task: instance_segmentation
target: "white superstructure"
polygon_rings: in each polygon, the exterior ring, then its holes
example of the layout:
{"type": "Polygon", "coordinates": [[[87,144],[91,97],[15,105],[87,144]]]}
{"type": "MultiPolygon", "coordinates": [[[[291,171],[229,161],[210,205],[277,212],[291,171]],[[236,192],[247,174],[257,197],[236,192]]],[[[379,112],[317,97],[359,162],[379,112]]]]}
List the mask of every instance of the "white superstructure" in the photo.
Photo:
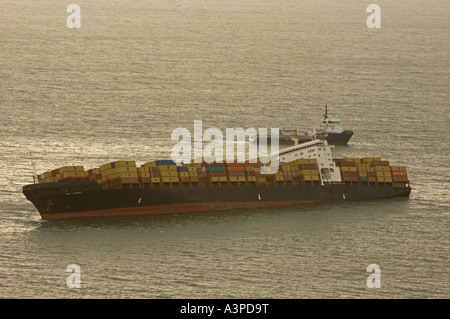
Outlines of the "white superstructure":
{"type": "Polygon", "coordinates": [[[314,141],[307,142],[283,149],[278,152],[278,158],[280,163],[286,163],[294,161],[301,158],[306,158],[316,159],[322,184],[335,183],[341,183],[341,176],[340,171],[336,164],[332,159],[331,150],[332,146],[328,145],[327,140],[312,140],[314,141]]]}

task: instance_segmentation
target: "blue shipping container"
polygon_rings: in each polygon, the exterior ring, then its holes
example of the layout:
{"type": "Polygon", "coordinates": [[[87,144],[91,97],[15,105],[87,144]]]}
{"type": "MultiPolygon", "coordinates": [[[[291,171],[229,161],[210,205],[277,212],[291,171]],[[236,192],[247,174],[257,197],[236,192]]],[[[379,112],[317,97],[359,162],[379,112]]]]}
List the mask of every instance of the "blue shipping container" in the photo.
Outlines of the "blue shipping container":
{"type": "Polygon", "coordinates": [[[207,166],[206,168],[206,172],[225,172],[225,166],[207,166]]]}
{"type": "Polygon", "coordinates": [[[177,171],[182,172],[188,172],[188,167],[177,167],[177,171]]]}
{"type": "Polygon", "coordinates": [[[157,166],[164,165],[176,165],[176,163],[174,161],[170,160],[156,160],[155,162],[157,166]]]}
{"type": "Polygon", "coordinates": [[[112,162],[111,164],[111,168],[115,168],[116,166],[115,167],[115,162],[112,162]]]}

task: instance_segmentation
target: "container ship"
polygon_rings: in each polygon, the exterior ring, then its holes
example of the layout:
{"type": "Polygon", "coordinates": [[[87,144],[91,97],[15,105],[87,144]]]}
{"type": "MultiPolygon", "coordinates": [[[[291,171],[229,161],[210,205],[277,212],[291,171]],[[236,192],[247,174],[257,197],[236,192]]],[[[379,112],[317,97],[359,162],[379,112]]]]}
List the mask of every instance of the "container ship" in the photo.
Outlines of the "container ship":
{"type": "Polygon", "coordinates": [[[389,162],[376,157],[332,159],[331,146],[324,140],[316,140],[283,149],[277,153],[278,170],[270,174],[263,174],[265,168],[261,161],[240,163],[199,163],[177,164],[170,160],[156,160],[137,166],[135,161],[118,161],[105,164],[95,168],[85,170],[83,166],[66,166],[35,176],[35,183],[23,186],[23,192],[26,198],[31,201],[39,212],[43,220],[53,220],[95,217],[134,216],[157,214],[173,214],[276,207],[307,204],[380,199],[409,196],[411,190],[406,168],[402,166],[391,166],[389,162]]]}
{"type": "MultiPolygon", "coordinates": [[[[279,133],[279,144],[284,145],[293,145],[300,144],[317,139],[324,139],[331,145],[347,145],[354,132],[351,130],[345,130],[338,116],[329,112],[326,104],[325,108],[325,112],[322,119],[314,126],[312,130],[304,131],[296,129],[281,129],[279,133]]],[[[267,143],[271,143],[271,136],[267,135],[267,143]]],[[[257,143],[259,136],[252,139],[252,142],[257,143]]]]}

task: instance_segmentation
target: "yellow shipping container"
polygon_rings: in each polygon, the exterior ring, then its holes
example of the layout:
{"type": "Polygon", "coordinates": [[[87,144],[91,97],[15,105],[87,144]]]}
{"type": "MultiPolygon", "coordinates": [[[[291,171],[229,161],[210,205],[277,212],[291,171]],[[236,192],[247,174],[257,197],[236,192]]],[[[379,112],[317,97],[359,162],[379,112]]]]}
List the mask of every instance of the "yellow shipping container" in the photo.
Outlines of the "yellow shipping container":
{"type": "Polygon", "coordinates": [[[143,164],[142,163],[142,167],[148,167],[146,168],[152,167],[156,167],[156,162],[154,161],[149,161],[151,162],[147,162],[143,164]]]}
{"type": "Polygon", "coordinates": [[[189,171],[188,174],[189,172],[189,177],[197,177],[198,175],[197,171],[189,171]]]}
{"type": "Polygon", "coordinates": [[[298,175],[319,175],[319,174],[318,170],[299,170],[298,173],[298,175]]]}
{"type": "Polygon", "coordinates": [[[192,165],[188,166],[188,172],[193,172],[197,173],[198,168],[194,166],[191,164],[192,165]]]}
{"type": "Polygon", "coordinates": [[[359,158],[345,158],[342,160],[347,161],[352,161],[358,164],[361,163],[361,159],[359,158]]]}
{"type": "Polygon", "coordinates": [[[124,178],[138,178],[138,175],[136,171],[136,173],[128,172],[130,173],[124,172],[120,172],[118,173],[114,173],[110,175],[109,174],[109,179],[124,178]]]}
{"type": "Polygon", "coordinates": [[[211,181],[214,182],[227,182],[227,177],[225,176],[213,176],[212,178],[211,176],[211,181]]]}
{"type": "Polygon", "coordinates": [[[374,161],[381,161],[381,158],[377,157],[364,157],[363,159],[362,157],[362,162],[365,163],[369,164],[374,161]]]}
{"type": "Polygon", "coordinates": [[[137,175],[141,178],[150,178],[151,176],[152,175],[148,172],[144,172],[137,175]]]}
{"type": "Polygon", "coordinates": [[[375,166],[373,167],[375,172],[391,172],[391,170],[389,166],[375,166]]]}
{"type": "Polygon", "coordinates": [[[284,176],[276,176],[276,181],[284,181],[284,176]]]}
{"type": "Polygon", "coordinates": [[[132,167],[120,166],[122,167],[110,168],[111,174],[124,173],[138,173],[137,167],[132,167]]]}
{"type": "Polygon", "coordinates": [[[249,182],[256,182],[257,180],[256,176],[248,176],[247,179],[249,182]]]}
{"type": "Polygon", "coordinates": [[[88,173],[89,172],[81,171],[65,171],[67,172],[61,173],[59,174],[61,178],[61,175],[62,173],[64,178],[73,177],[82,177],[89,176],[88,173]]]}
{"type": "Polygon", "coordinates": [[[375,172],[375,173],[378,179],[378,177],[391,177],[391,173],[389,172],[375,172]]]}
{"type": "Polygon", "coordinates": [[[371,182],[376,182],[376,177],[368,177],[368,181],[371,182]]]}
{"type": "Polygon", "coordinates": [[[161,170],[160,172],[159,170],[161,177],[178,177],[178,171],[176,170],[161,170]]]}
{"type": "Polygon", "coordinates": [[[378,177],[377,175],[377,182],[392,182],[392,177],[378,177]]]}
{"type": "MultiPolygon", "coordinates": [[[[179,177],[190,177],[189,172],[177,172],[179,173],[179,177]]],[[[170,170],[169,172],[171,172],[170,170]]]]}
{"type": "Polygon", "coordinates": [[[59,167],[59,171],[60,175],[62,173],[75,171],[78,172],[84,171],[84,166],[65,166],[60,168],[59,167]]]}
{"type": "Polygon", "coordinates": [[[368,172],[375,172],[375,169],[373,167],[369,167],[365,170],[368,172]]]}
{"type": "Polygon", "coordinates": [[[111,163],[111,169],[114,164],[115,168],[124,167],[136,167],[136,162],[134,161],[116,161],[111,163]]]}
{"type": "Polygon", "coordinates": [[[258,177],[257,180],[259,183],[265,183],[266,181],[266,177],[258,177]]]}
{"type": "Polygon", "coordinates": [[[100,171],[105,171],[111,168],[111,163],[106,163],[108,164],[104,164],[100,166],[100,171]]]}
{"type": "Polygon", "coordinates": [[[292,162],[289,163],[294,163],[291,165],[307,164],[312,164],[317,163],[317,160],[315,159],[310,159],[300,158],[302,159],[298,159],[292,162]]]}
{"type": "Polygon", "coordinates": [[[177,177],[162,177],[161,179],[163,183],[177,183],[179,182],[179,178],[177,177]]]}
{"type": "Polygon", "coordinates": [[[151,182],[154,183],[160,183],[161,181],[160,177],[151,177],[151,182]]]}
{"type": "Polygon", "coordinates": [[[368,176],[366,171],[358,171],[358,176],[361,177],[367,177],[368,176]]]}
{"type": "Polygon", "coordinates": [[[302,176],[302,179],[305,181],[318,181],[320,180],[320,176],[318,175],[306,175],[302,176]]]}
{"type": "Polygon", "coordinates": [[[357,172],[357,168],[355,167],[340,167],[340,171],[350,171],[357,172]]]}
{"type": "Polygon", "coordinates": [[[274,175],[283,177],[284,173],[283,175],[283,171],[279,171],[281,170],[277,171],[278,172],[274,175]]]}

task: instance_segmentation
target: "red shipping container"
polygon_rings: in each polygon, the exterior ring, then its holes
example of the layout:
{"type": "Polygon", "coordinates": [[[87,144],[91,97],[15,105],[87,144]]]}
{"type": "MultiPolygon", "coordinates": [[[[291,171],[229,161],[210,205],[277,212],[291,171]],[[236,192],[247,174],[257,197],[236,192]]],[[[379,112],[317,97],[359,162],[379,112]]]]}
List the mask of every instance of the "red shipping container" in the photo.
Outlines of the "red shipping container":
{"type": "Polygon", "coordinates": [[[371,164],[372,168],[374,166],[389,166],[389,161],[372,161],[371,164]]]}
{"type": "Polygon", "coordinates": [[[226,169],[227,171],[232,172],[232,171],[235,172],[237,171],[238,172],[244,171],[244,166],[240,165],[242,166],[227,166],[226,169]]]}
{"type": "Polygon", "coordinates": [[[181,177],[180,180],[180,182],[190,182],[190,178],[188,177],[181,177]]]}
{"type": "Polygon", "coordinates": [[[341,174],[341,176],[346,177],[358,177],[358,173],[354,171],[342,171],[341,174]]]}
{"type": "Polygon", "coordinates": [[[245,175],[244,171],[229,171],[228,174],[228,176],[245,176],[245,175]]]}
{"type": "Polygon", "coordinates": [[[339,167],[356,167],[356,162],[352,161],[345,161],[343,160],[339,162],[339,167]]]}
{"type": "Polygon", "coordinates": [[[342,181],[346,181],[355,182],[359,181],[359,178],[357,177],[342,177],[342,181]]]}
{"type": "Polygon", "coordinates": [[[392,171],[392,176],[407,176],[407,172],[405,171],[392,171]]]}
{"type": "Polygon", "coordinates": [[[224,165],[231,168],[232,167],[244,167],[242,166],[247,164],[245,163],[227,163],[224,165]]]}
{"type": "Polygon", "coordinates": [[[376,177],[376,173],[374,172],[367,172],[368,177],[376,177]]]}
{"type": "Polygon", "coordinates": [[[226,172],[218,172],[212,171],[214,172],[208,172],[208,176],[212,177],[217,176],[226,176],[226,172]]]}

